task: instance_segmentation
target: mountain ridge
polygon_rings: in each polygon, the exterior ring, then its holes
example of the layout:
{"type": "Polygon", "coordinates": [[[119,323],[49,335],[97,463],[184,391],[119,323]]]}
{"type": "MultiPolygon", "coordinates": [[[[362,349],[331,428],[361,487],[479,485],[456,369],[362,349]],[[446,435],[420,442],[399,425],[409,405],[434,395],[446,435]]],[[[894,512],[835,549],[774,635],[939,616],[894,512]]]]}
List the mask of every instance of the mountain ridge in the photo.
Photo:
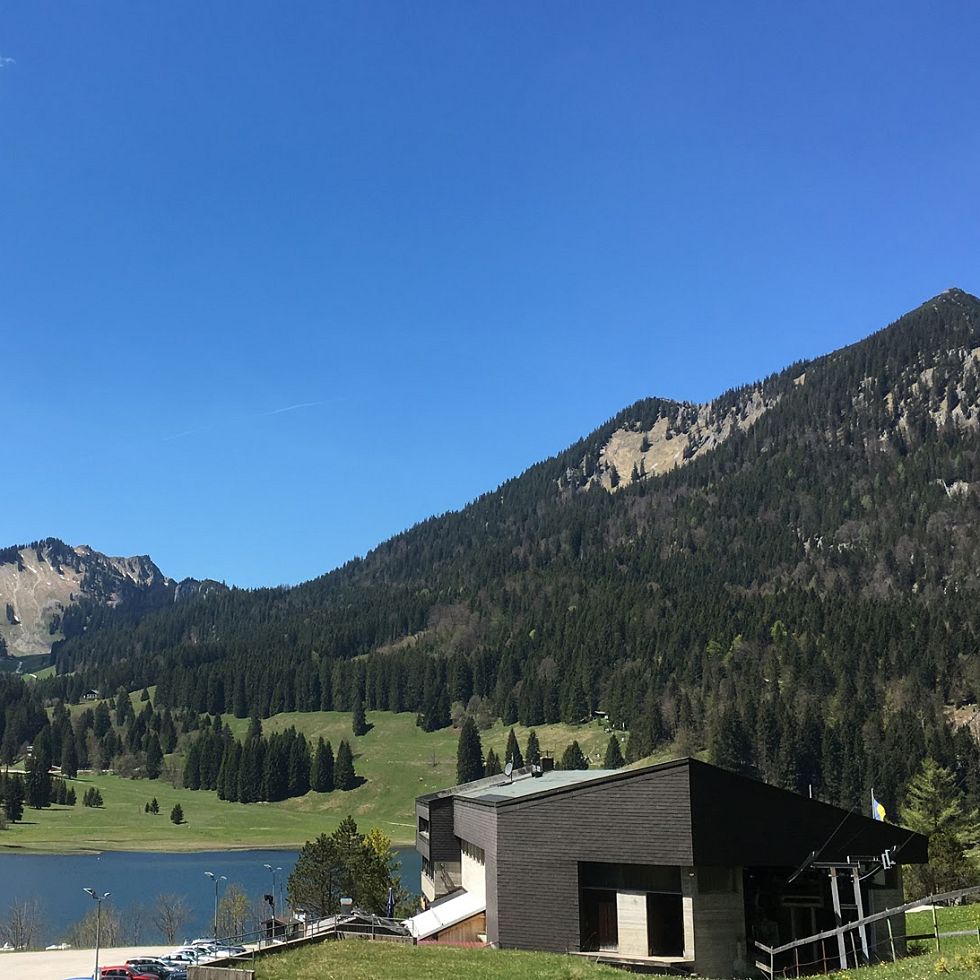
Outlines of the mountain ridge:
{"type": "Polygon", "coordinates": [[[0,654],[15,658],[40,656],[48,653],[66,632],[84,630],[85,610],[93,606],[122,607],[136,615],[168,606],[218,584],[189,579],[178,582],[165,575],[148,555],[109,556],[85,544],[71,546],[57,538],[50,537],[22,545],[7,546],[0,551],[0,654]]]}
{"type": "Polygon", "coordinates": [[[678,415],[677,403],[655,398],[636,401],[569,447],[455,511],[427,519],[332,572],[288,589],[235,590],[128,621],[115,610],[102,610],[90,629],[55,646],[59,676],[45,685],[51,696],[75,697],[84,684],[110,690],[156,683],[160,703],[212,712],[347,709],[360,691],[370,708],[416,711],[423,725],[448,724],[450,703],[478,697],[506,721],[573,721],[599,706],[638,737],[637,748],[671,741],[678,752],[705,749],[716,759],[789,786],[822,786],[828,799],[854,802],[866,777],[893,796],[926,751],[954,766],[969,753],[945,723],[945,705],[976,701],[980,695],[980,536],[980,448],[976,350],[980,345],[980,301],[960,290],[940,294],[862,341],[723,393],[703,408],[684,409],[674,438],[691,448],[681,464],[609,487],[598,478],[617,432],[628,433],[637,454],[644,434],[678,415]],[[709,450],[698,449],[705,433],[725,431],[709,450]],[[766,407],[746,426],[752,404],[766,407]]]}

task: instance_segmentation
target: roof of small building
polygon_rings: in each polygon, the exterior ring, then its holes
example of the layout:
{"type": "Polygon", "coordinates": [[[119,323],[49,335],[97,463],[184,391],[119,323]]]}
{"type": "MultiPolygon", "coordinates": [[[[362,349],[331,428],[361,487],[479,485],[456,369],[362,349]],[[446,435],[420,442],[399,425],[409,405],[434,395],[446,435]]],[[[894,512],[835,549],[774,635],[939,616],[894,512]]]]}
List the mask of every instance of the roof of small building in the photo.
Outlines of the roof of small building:
{"type": "Polygon", "coordinates": [[[583,808],[591,806],[595,791],[628,785],[638,792],[653,821],[683,813],[682,825],[697,864],[797,865],[802,861],[850,861],[852,855],[875,856],[890,848],[897,863],[921,863],[928,860],[928,838],[896,825],[875,820],[855,808],[849,811],[688,757],[632,769],[555,771],[533,774],[527,766],[511,775],[489,777],[417,798],[417,803],[427,806],[436,800],[496,808],[513,806],[519,809],[528,801],[541,802],[581,796],[583,808]],[[658,786],[679,770],[686,770],[684,795],[660,793],[658,786]]]}
{"type": "Polygon", "coordinates": [[[404,921],[403,924],[417,940],[425,939],[486,910],[486,900],[479,895],[461,890],[448,895],[425,910],[404,921]]]}
{"type": "Polygon", "coordinates": [[[454,794],[457,798],[471,799],[483,802],[495,802],[522,798],[553,790],[565,788],[604,779],[614,774],[618,770],[553,770],[536,775],[529,774],[507,781],[495,782],[490,785],[465,785],[454,794]]]}

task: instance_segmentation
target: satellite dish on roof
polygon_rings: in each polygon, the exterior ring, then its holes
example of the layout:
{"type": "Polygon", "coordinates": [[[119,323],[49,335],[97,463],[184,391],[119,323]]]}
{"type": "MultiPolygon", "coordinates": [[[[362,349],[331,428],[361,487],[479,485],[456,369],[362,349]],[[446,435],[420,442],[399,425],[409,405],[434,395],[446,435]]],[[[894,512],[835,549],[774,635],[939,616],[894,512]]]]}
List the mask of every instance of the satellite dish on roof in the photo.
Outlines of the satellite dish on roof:
{"type": "Polygon", "coordinates": [[[508,761],[505,767],[504,771],[504,775],[509,778],[512,776],[513,768],[513,761],[508,761]]]}

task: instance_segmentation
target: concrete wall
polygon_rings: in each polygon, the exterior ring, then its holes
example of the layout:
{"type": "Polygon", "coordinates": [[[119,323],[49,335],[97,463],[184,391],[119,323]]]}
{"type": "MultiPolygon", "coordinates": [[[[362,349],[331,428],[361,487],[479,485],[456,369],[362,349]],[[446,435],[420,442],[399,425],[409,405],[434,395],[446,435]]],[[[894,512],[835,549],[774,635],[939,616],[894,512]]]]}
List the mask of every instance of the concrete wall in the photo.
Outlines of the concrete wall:
{"type": "MultiPolygon", "coordinates": [[[[885,872],[880,872],[872,881],[873,887],[869,888],[867,914],[871,914],[889,909],[901,904],[905,901],[901,866],[894,868],[895,879],[894,888],[882,887],[885,880],[885,872]]],[[[891,956],[888,925],[884,920],[870,925],[868,941],[876,945],[877,955],[886,959],[891,956]]],[[[892,938],[897,956],[906,956],[906,940],[905,915],[898,915],[891,918],[892,938]]]]}
{"type": "MultiPolygon", "coordinates": [[[[693,949],[696,972],[702,976],[727,978],[745,973],[747,968],[745,915],[741,868],[730,869],[730,890],[716,890],[706,891],[700,887],[697,868],[693,877],[685,876],[690,884],[694,938],[693,949]]],[[[719,877],[716,872],[712,877],[716,889],[719,877]]],[[[685,946],[687,946],[687,931],[685,927],[685,946]]],[[[685,906],[685,926],[687,918],[685,906]]]]}
{"type": "Polygon", "coordinates": [[[461,845],[461,883],[464,890],[471,894],[477,895],[485,900],[486,894],[486,879],[485,858],[483,850],[464,841],[461,845]]]}
{"type": "Polygon", "coordinates": [[[188,980],[255,980],[255,971],[251,970],[205,966],[191,966],[188,971],[188,980]]]}
{"type": "Polygon", "coordinates": [[[646,892],[617,891],[617,900],[618,950],[621,954],[644,957],[648,955],[646,892]]]}

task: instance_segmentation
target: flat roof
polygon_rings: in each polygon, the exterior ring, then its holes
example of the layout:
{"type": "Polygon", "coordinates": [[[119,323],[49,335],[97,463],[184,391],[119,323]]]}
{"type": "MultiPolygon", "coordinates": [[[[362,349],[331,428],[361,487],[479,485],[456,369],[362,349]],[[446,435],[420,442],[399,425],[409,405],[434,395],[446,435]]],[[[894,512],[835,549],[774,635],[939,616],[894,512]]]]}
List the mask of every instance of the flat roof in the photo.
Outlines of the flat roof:
{"type": "Polygon", "coordinates": [[[491,803],[508,801],[601,780],[613,775],[618,770],[553,770],[537,776],[526,775],[511,781],[496,782],[491,785],[482,785],[462,788],[454,794],[456,798],[491,803]]]}

